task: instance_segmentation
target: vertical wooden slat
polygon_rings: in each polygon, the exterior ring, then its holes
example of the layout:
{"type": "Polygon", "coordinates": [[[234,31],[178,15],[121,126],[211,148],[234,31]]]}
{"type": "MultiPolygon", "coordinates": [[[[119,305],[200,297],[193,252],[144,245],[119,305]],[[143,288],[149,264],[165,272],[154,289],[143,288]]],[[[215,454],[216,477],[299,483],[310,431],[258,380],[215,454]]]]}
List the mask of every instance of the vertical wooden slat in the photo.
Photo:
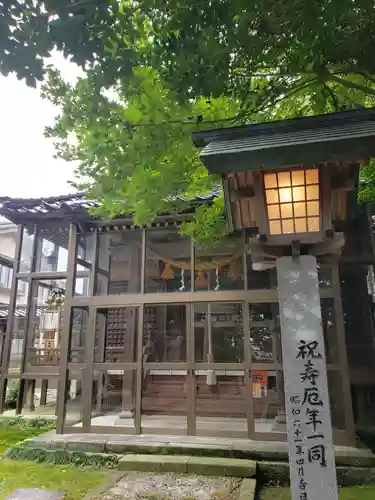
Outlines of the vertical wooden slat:
{"type": "Polygon", "coordinates": [[[3,413],[4,409],[4,403],[6,391],[7,379],[7,375],[9,367],[11,348],[13,324],[14,324],[14,315],[17,297],[17,280],[16,273],[19,267],[20,258],[21,256],[22,246],[23,226],[19,224],[17,232],[15,251],[14,257],[13,272],[11,290],[8,311],[8,316],[5,336],[3,346],[1,358],[0,385],[0,413],[3,413]]]}
{"type": "Polygon", "coordinates": [[[186,304],[186,326],[187,344],[186,348],[187,356],[187,425],[187,435],[196,435],[196,387],[194,371],[194,341],[194,321],[193,310],[194,304],[186,304]]]}
{"type": "Polygon", "coordinates": [[[243,230],[242,242],[243,240],[243,276],[244,286],[244,290],[247,290],[248,288],[248,281],[247,262],[247,254],[246,243],[247,245],[245,233],[243,230]]]}
{"type": "Polygon", "coordinates": [[[136,359],[137,363],[136,380],[136,387],[135,410],[134,422],[135,424],[135,434],[141,434],[142,414],[142,398],[143,364],[143,336],[144,314],[144,303],[138,308],[138,333],[137,342],[136,359]]]}
{"type": "Polygon", "coordinates": [[[337,328],[337,336],[339,356],[340,372],[341,377],[342,395],[344,403],[345,421],[345,427],[348,437],[348,445],[356,446],[356,439],[354,419],[351,395],[349,371],[348,364],[345,337],[345,329],[341,295],[340,281],[338,264],[332,265],[332,282],[334,294],[334,305],[335,317],[337,328]]]}
{"type": "Polygon", "coordinates": [[[56,405],[57,405],[56,414],[57,415],[56,428],[56,433],[62,433],[66,414],[66,406],[68,391],[68,364],[71,333],[71,312],[72,308],[71,304],[75,285],[76,259],[77,237],[77,228],[75,224],[70,224],[69,231],[68,259],[67,272],[66,289],[64,303],[60,349],[59,380],[56,405]]]}
{"type": "MultiPolygon", "coordinates": [[[[22,377],[25,371],[27,358],[29,350],[32,346],[32,335],[33,331],[31,317],[35,318],[36,315],[37,301],[32,299],[37,299],[38,282],[37,280],[33,281],[30,277],[28,280],[28,290],[26,302],[26,313],[24,329],[24,335],[20,366],[20,379],[19,390],[17,395],[16,410],[16,415],[18,415],[22,412],[22,408],[24,400],[25,386],[26,382],[22,377]]],[[[38,247],[41,246],[39,241],[40,231],[36,228],[32,245],[31,258],[31,263],[30,272],[33,273],[36,269],[38,247]]]]}
{"type": "Polygon", "coordinates": [[[97,309],[90,305],[86,336],[85,355],[85,367],[83,371],[83,380],[82,385],[83,389],[82,394],[82,428],[83,432],[89,432],[91,424],[91,413],[93,389],[94,367],[95,334],[96,329],[97,309]]]}
{"type": "Polygon", "coordinates": [[[147,235],[146,233],[146,229],[142,229],[141,246],[141,257],[140,261],[141,269],[141,274],[140,278],[141,280],[140,293],[143,294],[145,293],[146,265],[147,265],[146,254],[146,239],[147,235]]]}
{"type": "Polygon", "coordinates": [[[192,292],[195,291],[195,247],[193,238],[190,238],[190,251],[191,267],[190,265],[191,271],[191,290],[192,292]]]}
{"type": "Polygon", "coordinates": [[[247,434],[249,439],[253,439],[255,430],[254,427],[253,396],[252,393],[252,378],[251,371],[252,367],[251,348],[250,323],[249,303],[245,302],[242,307],[243,307],[243,312],[244,344],[244,360],[245,362],[244,379],[246,398],[246,405],[247,413],[246,411],[247,425],[247,434]]]}
{"type": "Polygon", "coordinates": [[[98,269],[99,247],[99,242],[98,240],[99,236],[97,232],[96,231],[93,235],[93,252],[91,272],[91,278],[89,284],[88,296],[94,296],[96,293],[96,286],[98,275],[98,269]]]}

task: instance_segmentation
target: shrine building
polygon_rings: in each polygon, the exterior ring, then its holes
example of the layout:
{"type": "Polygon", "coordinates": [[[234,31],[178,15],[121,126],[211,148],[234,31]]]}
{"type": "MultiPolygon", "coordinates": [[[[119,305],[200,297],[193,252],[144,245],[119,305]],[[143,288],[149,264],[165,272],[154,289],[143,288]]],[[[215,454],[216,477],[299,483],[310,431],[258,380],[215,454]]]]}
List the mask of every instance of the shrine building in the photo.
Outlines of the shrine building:
{"type": "Polygon", "coordinates": [[[148,227],[135,227],[131,216],[119,216],[108,222],[89,214],[98,204],[81,193],[40,199],[0,198],[0,214],[18,226],[10,304],[0,307],[0,350],[0,412],[9,411],[9,390],[17,386],[18,394],[13,404],[16,414],[57,415],[57,433],[99,433],[188,435],[286,441],[283,372],[275,256],[268,243],[291,233],[299,233],[298,251],[308,252],[312,241],[316,242],[322,317],[334,444],[355,445],[356,428],[370,425],[375,416],[375,264],[374,204],[357,202],[360,165],[375,156],[375,109],[367,109],[196,133],[193,139],[205,162],[223,173],[227,204],[226,215],[232,233],[216,247],[202,248],[178,232],[179,223],[193,218],[197,206],[211,203],[220,193],[213,191],[186,202],[184,213],[158,216],[148,227]],[[265,222],[259,206],[260,195],[269,217],[265,222]],[[273,171],[272,162],[288,166],[288,170],[273,171]],[[248,158],[263,169],[254,175],[248,158]]]}

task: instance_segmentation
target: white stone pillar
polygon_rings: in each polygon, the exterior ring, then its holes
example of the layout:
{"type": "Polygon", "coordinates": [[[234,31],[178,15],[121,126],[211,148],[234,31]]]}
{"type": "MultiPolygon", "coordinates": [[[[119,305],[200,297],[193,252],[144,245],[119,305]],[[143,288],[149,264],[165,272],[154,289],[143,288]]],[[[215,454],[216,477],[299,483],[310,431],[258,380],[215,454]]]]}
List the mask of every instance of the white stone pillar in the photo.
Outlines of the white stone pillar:
{"type": "Polygon", "coordinates": [[[338,500],[334,452],[328,391],[326,363],[322,325],[320,299],[316,258],[312,256],[302,256],[298,257],[282,257],[277,260],[278,285],[282,344],[285,394],[292,500],[338,500]]]}

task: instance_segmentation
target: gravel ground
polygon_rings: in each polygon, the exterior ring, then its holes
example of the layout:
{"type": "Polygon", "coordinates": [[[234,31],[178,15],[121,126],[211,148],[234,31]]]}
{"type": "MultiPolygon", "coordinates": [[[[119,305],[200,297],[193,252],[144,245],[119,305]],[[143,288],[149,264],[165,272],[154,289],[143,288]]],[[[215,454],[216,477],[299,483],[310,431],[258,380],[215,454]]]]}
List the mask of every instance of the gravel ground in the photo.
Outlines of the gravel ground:
{"type": "Polygon", "coordinates": [[[116,485],[100,495],[100,500],[212,500],[236,500],[238,496],[238,491],[241,481],[240,479],[236,478],[170,474],[157,474],[130,472],[122,477],[116,485]]]}

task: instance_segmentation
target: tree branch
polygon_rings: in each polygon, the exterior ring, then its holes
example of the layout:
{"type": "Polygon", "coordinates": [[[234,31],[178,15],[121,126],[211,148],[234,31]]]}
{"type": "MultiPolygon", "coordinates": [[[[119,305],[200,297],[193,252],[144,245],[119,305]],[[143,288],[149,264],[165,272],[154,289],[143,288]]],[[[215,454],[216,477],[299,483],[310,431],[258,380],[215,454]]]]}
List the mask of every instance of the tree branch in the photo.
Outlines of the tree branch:
{"type": "Polygon", "coordinates": [[[329,78],[339,84],[349,89],[355,89],[363,92],[369,95],[375,96],[375,90],[357,83],[346,80],[337,76],[333,74],[329,74],[329,78]]]}

